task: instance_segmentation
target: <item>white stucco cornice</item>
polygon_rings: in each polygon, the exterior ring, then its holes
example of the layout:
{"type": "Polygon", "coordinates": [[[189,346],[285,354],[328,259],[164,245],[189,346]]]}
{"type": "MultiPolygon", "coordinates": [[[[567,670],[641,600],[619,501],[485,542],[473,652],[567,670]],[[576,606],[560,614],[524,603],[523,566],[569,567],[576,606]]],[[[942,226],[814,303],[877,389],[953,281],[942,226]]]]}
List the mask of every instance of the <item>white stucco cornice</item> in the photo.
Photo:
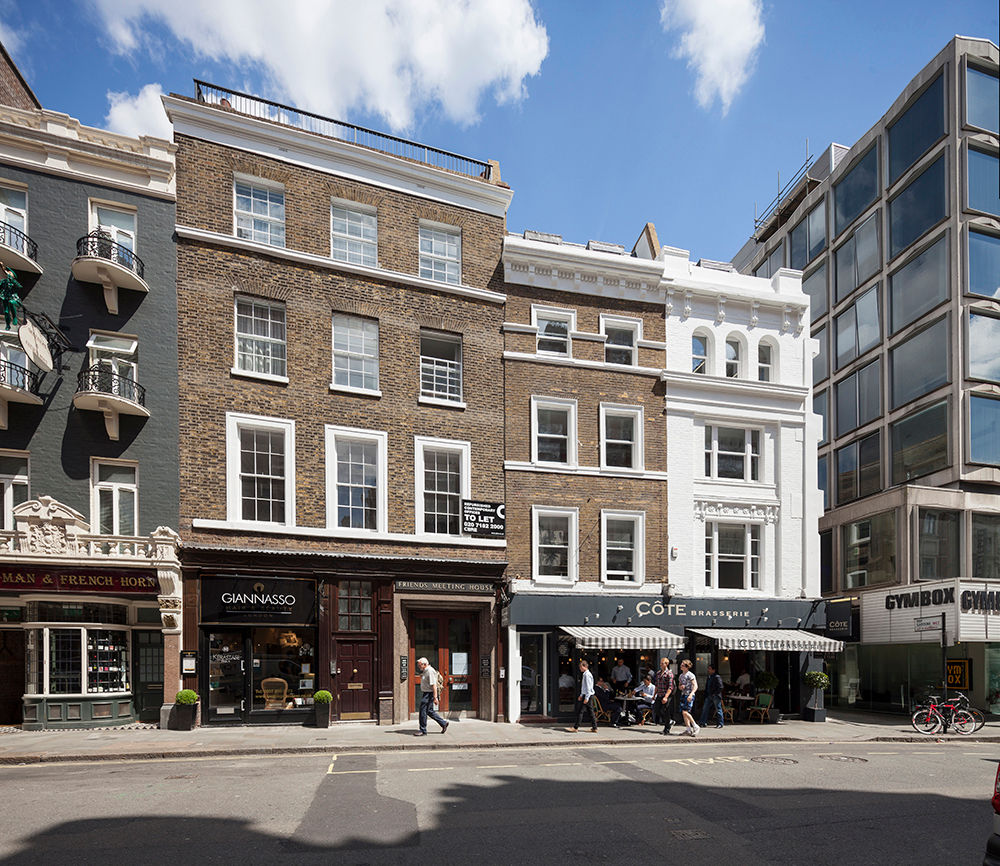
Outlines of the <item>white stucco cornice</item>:
{"type": "Polygon", "coordinates": [[[326,173],[503,218],[514,194],[509,187],[465,176],[293,127],[282,125],[174,96],[163,96],[162,101],[176,133],[326,173]]]}
{"type": "Polygon", "coordinates": [[[753,407],[769,403],[804,406],[811,393],[810,387],[784,385],[772,382],[760,382],[754,380],[712,376],[701,374],[666,370],[662,372],[660,378],[666,384],[668,399],[678,401],[703,402],[709,405],[724,405],[742,403],[753,407]]]}

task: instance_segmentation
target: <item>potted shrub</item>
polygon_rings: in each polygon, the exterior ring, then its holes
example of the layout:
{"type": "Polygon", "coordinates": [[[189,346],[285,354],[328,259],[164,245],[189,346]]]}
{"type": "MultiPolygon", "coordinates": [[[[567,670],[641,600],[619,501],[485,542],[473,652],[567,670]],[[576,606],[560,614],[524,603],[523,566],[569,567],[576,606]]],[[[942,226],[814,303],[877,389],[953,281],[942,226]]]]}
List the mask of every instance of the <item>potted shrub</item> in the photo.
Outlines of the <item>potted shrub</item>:
{"type": "Polygon", "coordinates": [[[829,687],[830,681],[829,676],[821,671],[815,670],[806,672],[803,676],[804,683],[811,688],[812,692],[809,700],[803,710],[803,719],[807,721],[821,722],[826,720],[826,713],[824,703],[824,692],[829,687]]]}
{"type": "Polygon", "coordinates": [[[173,724],[168,726],[172,729],[189,731],[194,729],[197,715],[199,696],[194,690],[184,689],[177,692],[171,717],[173,724]]]}
{"type": "Polygon", "coordinates": [[[327,690],[319,690],[314,693],[313,698],[313,703],[315,723],[315,727],[328,728],[331,723],[331,715],[333,695],[327,690]]]}

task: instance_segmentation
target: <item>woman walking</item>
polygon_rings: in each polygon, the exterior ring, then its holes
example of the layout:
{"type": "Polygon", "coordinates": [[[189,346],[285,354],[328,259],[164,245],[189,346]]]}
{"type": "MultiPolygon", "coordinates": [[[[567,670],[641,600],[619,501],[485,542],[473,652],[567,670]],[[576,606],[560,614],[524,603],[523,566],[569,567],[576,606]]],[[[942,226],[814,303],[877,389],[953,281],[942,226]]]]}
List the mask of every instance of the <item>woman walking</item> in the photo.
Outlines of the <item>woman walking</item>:
{"type": "Polygon", "coordinates": [[[680,695],[680,708],[682,717],[685,724],[685,734],[694,737],[701,728],[695,721],[692,714],[695,695],[697,691],[697,681],[695,676],[691,671],[692,664],[689,659],[685,659],[680,664],[681,673],[678,679],[678,688],[680,695]]]}

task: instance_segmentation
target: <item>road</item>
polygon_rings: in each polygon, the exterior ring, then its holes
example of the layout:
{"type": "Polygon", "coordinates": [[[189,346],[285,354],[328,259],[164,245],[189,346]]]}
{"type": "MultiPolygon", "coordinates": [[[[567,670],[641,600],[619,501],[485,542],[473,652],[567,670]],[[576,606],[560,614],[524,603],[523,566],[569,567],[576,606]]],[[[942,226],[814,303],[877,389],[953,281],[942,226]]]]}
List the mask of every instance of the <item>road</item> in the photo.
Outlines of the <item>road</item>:
{"type": "Polygon", "coordinates": [[[1000,748],[996,744],[928,743],[732,744],[692,741],[618,746],[482,749],[164,760],[0,767],[4,806],[0,820],[0,864],[218,863],[261,864],[292,858],[301,863],[376,864],[425,863],[525,864],[549,862],[732,864],[979,864],[991,824],[990,796],[1000,748]]]}

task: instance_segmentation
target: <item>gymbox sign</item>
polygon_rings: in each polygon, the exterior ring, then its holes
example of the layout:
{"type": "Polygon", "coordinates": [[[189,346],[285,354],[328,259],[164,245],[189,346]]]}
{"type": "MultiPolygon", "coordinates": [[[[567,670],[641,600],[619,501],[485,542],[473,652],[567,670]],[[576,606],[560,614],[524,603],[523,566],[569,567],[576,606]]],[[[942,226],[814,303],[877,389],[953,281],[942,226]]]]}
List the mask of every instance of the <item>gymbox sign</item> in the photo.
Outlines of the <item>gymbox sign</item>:
{"type": "Polygon", "coordinates": [[[995,582],[986,580],[950,579],[863,593],[861,597],[861,638],[864,643],[940,643],[943,638],[948,646],[960,642],[1000,642],[1000,593],[995,582]],[[925,621],[940,621],[944,628],[925,627],[925,621]]]}
{"type": "Polygon", "coordinates": [[[202,621],[208,623],[295,625],[313,625],[316,621],[316,582],[308,579],[282,578],[204,578],[201,582],[202,621]]]}

